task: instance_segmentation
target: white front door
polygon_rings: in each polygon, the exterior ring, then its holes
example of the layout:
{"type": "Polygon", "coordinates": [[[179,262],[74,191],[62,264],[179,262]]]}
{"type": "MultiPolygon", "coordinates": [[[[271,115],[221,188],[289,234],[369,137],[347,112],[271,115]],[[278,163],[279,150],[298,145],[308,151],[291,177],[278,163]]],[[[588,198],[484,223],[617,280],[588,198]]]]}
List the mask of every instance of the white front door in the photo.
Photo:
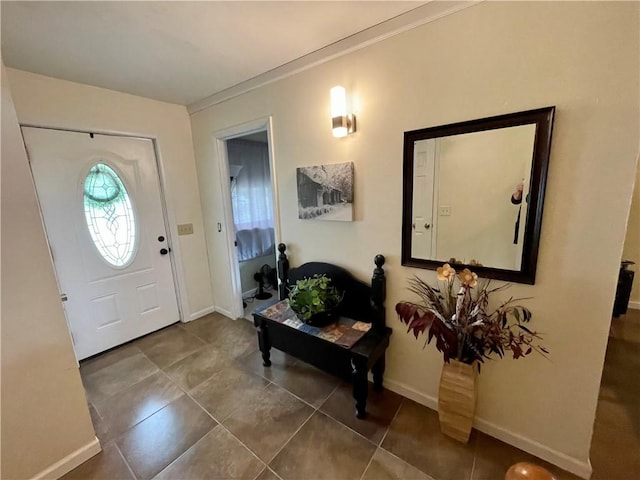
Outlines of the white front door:
{"type": "Polygon", "coordinates": [[[166,326],[179,320],[179,315],[163,212],[158,173],[153,142],[149,139],[113,136],[27,127],[22,127],[23,134],[34,178],[61,294],[66,296],[65,308],[77,358],[82,359],[166,326]]]}

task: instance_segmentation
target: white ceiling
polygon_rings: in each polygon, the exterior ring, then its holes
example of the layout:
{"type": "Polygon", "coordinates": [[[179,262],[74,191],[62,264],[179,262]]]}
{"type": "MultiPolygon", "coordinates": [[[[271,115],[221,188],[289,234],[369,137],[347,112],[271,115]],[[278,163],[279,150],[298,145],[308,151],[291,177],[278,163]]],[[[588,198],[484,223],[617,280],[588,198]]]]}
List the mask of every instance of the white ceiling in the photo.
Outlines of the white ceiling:
{"type": "Polygon", "coordinates": [[[188,105],[247,81],[341,40],[428,3],[424,1],[260,1],[96,2],[17,2],[1,1],[1,20],[2,56],[6,66],[59,78],[179,104],[188,105]]]}

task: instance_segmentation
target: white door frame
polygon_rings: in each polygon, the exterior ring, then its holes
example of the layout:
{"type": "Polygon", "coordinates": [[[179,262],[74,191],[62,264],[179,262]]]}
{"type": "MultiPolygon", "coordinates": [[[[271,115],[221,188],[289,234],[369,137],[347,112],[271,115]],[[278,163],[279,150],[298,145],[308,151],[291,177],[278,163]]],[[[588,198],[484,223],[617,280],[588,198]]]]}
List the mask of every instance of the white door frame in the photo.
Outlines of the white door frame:
{"type": "MultiPolygon", "coordinates": [[[[193,318],[186,318],[185,312],[189,312],[188,305],[184,302],[187,298],[186,286],[181,279],[185,278],[182,260],[179,248],[174,248],[174,239],[178,239],[177,223],[170,220],[175,217],[173,209],[169,203],[165,194],[166,188],[164,167],[162,163],[160,152],[156,138],[150,136],[92,129],[72,128],[63,128],[36,124],[20,123],[20,127],[27,127],[70,132],[132,138],[148,139],[152,142],[159,181],[161,204],[166,230],[166,235],[172,254],[170,258],[173,282],[174,284],[180,322],[187,322],[193,318]]],[[[56,269],[51,256],[52,266],[58,287],[60,291],[56,269]]],[[[42,217],[42,211],[39,199],[36,192],[38,207],[42,217]]],[[[45,235],[50,253],[51,249],[45,227],[45,235]]],[[[33,174],[29,161],[29,170],[33,181],[33,174]]],[[[71,336],[71,330],[67,319],[67,326],[71,336]]]]}
{"type": "Polygon", "coordinates": [[[433,190],[432,213],[432,239],[431,254],[432,259],[438,259],[437,244],[437,239],[439,220],[439,186],[440,156],[440,139],[436,138],[434,148],[434,163],[433,182],[434,186],[433,190]]]}
{"type": "Polygon", "coordinates": [[[235,245],[236,241],[231,196],[229,165],[226,145],[226,141],[235,138],[262,131],[266,131],[268,140],[268,152],[272,189],[274,212],[274,234],[275,242],[277,246],[281,238],[277,180],[274,157],[272,127],[272,117],[268,116],[222,130],[214,132],[214,156],[218,165],[222,198],[223,223],[225,231],[231,284],[233,298],[231,314],[233,318],[243,318],[244,311],[242,300],[242,290],[237,252],[235,245]]]}

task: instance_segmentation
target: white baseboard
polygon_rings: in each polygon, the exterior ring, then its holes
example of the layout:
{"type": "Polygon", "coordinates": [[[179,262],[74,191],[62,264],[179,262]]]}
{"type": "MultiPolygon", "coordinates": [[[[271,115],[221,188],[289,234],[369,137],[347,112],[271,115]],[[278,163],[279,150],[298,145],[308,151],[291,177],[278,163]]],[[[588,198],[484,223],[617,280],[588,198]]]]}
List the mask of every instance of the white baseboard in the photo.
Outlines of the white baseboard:
{"type": "Polygon", "coordinates": [[[557,451],[537,442],[507,430],[488,421],[478,418],[474,419],[474,427],[480,431],[549,462],[567,471],[585,479],[590,479],[592,472],[592,468],[589,460],[582,461],[557,451]]]}
{"type": "Polygon", "coordinates": [[[94,440],[65,457],[34,476],[31,480],[57,479],[61,477],[83,463],[102,451],[99,441],[95,436],[94,440]]]}
{"type": "Polygon", "coordinates": [[[203,317],[215,311],[215,307],[213,305],[206,308],[196,312],[192,313],[189,317],[189,321],[195,320],[199,318],[203,317]]]}
{"type": "Polygon", "coordinates": [[[437,402],[437,397],[426,395],[402,383],[384,377],[384,387],[431,409],[437,411],[438,407],[437,402]]]}
{"type": "Polygon", "coordinates": [[[254,297],[258,291],[258,288],[256,287],[254,288],[249,290],[245,292],[242,292],[242,298],[244,299],[254,297]]]}
{"type": "Polygon", "coordinates": [[[629,308],[636,309],[640,309],[640,301],[629,301],[628,306],[629,308]]]}
{"type": "MultiPolygon", "coordinates": [[[[582,461],[550,448],[537,442],[512,432],[483,419],[475,417],[474,422],[474,428],[484,433],[522,450],[527,452],[582,478],[589,479],[593,471],[589,461],[582,461]]],[[[390,390],[434,410],[438,410],[437,397],[426,395],[400,382],[385,378],[384,386],[390,390]]]]}
{"type": "Polygon", "coordinates": [[[215,309],[216,312],[220,313],[225,316],[232,319],[235,319],[235,316],[229,311],[223,308],[216,306],[215,309]]]}

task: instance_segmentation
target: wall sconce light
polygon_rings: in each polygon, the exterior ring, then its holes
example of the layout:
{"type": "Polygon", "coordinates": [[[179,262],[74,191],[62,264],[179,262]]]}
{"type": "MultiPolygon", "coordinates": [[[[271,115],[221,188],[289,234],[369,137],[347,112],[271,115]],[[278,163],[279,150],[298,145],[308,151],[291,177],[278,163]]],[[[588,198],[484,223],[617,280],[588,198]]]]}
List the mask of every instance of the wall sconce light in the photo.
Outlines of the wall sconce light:
{"type": "Polygon", "coordinates": [[[341,86],[336,86],[330,89],[331,101],[332,131],[334,137],[343,137],[356,131],[356,120],[354,114],[347,114],[346,101],[346,95],[345,88],[341,86]]]}

